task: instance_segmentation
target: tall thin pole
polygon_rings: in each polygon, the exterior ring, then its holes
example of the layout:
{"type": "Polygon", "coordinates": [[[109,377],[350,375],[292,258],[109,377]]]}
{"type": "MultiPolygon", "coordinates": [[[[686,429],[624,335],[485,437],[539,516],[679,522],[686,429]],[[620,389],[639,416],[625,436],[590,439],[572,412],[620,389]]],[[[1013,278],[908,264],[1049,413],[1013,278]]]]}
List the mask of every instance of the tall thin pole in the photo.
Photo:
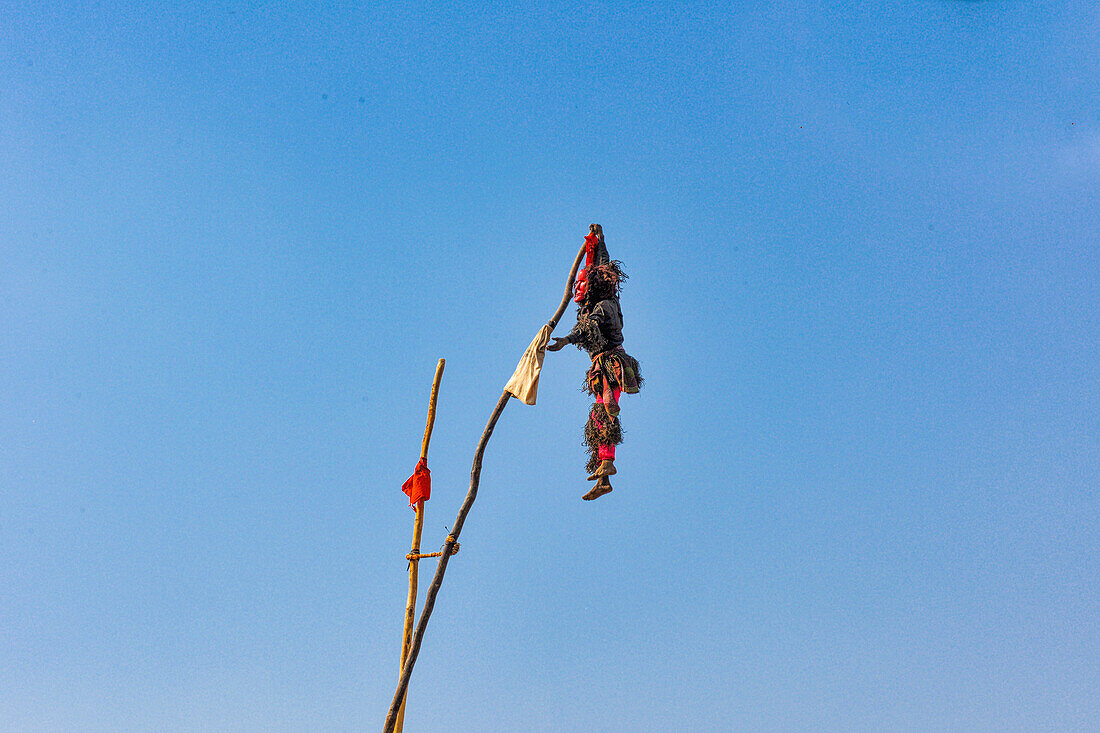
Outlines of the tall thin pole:
{"type": "MultiPolygon", "coordinates": [[[[403,705],[408,684],[438,592],[441,586],[448,562],[467,516],[477,495],[484,452],[497,422],[511,395],[504,391],[496,404],[476,449],[471,474],[468,492],[456,518],[451,534],[446,539],[436,571],[425,598],[425,602],[414,635],[384,727],[383,733],[394,733],[399,710],[403,705]]],[[[564,313],[570,300],[577,271],[586,251],[583,245],[575,258],[570,272],[562,302],[548,323],[552,331],[564,313]]]]}
{"type": "MultiPolygon", "coordinates": [[[[414,531],[409,563],[409,586],[405,613],[401,659],[402,672],[411,646],[418,586],[418,567],[420,548],[423,525],[425,504],[422,498],[415,505],[414,531]]],[[[437,364],[430,396],[428,415],[420,456],[420,460],[426,460],[435,417],[438,392],[445,365],[445,359],[440,359],[437,364]]],[[[402,733],[406,695],[402,695],[394,733],[402,733]]]]}

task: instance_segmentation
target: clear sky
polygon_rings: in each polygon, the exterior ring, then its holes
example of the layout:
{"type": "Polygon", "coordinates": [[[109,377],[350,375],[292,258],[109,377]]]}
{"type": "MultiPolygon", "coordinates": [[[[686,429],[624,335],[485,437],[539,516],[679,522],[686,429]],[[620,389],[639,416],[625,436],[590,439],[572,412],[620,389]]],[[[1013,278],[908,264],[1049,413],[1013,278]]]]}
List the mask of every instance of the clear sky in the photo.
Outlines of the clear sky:
{"type": "Polygon", "coordinates": [[[396,683],[412,515],[399,488],[416,463],[435,360],[448,359],[429,462],[434,478],[423,549],[441,544],[465,493],[476,440],[519,355],[559,302],[569,266],[590,221],[603,224],[610,252],[631,276],[622,293],[626,341],[649,383],[626,399],[614,494],[584,503],[585,355],[573,349],[547,355],[537,407],[511,401],[487,450],[480,493],[452,561],[411,684],[408,731],[1100,731],[1100,94],[1100,16],[1095,2],[603,3],[53,3],[0,4],[0,731],[380,731],[396,683]]]}

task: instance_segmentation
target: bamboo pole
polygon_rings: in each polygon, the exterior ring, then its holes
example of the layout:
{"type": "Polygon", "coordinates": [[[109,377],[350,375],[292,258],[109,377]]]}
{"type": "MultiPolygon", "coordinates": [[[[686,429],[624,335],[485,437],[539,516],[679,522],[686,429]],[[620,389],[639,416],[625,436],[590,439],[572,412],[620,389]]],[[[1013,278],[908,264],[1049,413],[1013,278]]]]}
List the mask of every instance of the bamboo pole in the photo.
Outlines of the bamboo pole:
{"type": "MultiPolygon", "coordinates": [[[[394,698],[387,715],[383,733],[394,733],[399,711],[402,707],[413,668],[451,555],[467,516],[477,495],[484,452],[497,422],[511,395],[507,392],[503,392],[494,409],[478,443],[471,471],[470,486],[456,518],[452,532],[446,539],[434,577],[426,595],[424,604],[402,672],[394,698]]],[[[572,296],[573,286],[578,269],[586,251],[583,245],[575,259],[570,272],[562,302],[548,323],[552,331],[564,313],[572,296]]]]}
{"type": "MultiPolygon", "coordinates": [[[[401,655],[401,667],[403,671],[411,644],[418,585],[418,557],[412,557],[409,561],[409,586],[405,614],[401,655]]],[[[445,359],[440,358],[437,365],[430,395],[428,415],[420,455],[420,460],[426,460],[435,417],[438,392],[445,365],[445,359]]],[[[415,506],[414,531],[410,556],[419,555],[423,526],[425,502],[422,498],[415,506]]],[[[402,733],[406,699],[403,694],[397,717],[395,733],[402,733]]]]}

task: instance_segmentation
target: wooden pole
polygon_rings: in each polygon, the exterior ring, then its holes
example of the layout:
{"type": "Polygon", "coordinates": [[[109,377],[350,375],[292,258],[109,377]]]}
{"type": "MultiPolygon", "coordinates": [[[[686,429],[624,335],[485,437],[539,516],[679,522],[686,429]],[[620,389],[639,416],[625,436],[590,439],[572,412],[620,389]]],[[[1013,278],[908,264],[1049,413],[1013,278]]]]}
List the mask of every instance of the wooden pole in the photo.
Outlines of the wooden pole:
{"type": "MultiPolygon", "coordinates": [[[[438,592],[441,586],[448,562],[467,516],[477,495],[484,452],[497,422],[511,395],[504,391],[494,409],[479,442],[475,453],[468,492],[456,518],[452,532],[446,539],[436,571],[426,596],[425,601],[402,672],[394,698],[387,715],[383,733],[394,733],[399,711],[402,707],[409,681],[438,592]]],[[[573,263],[562,302],[548,323],[552,330],[564,313],[570,300],[577,271],[586,251],[582,245],[573,263]]]]}
{"type": "MultiPolygon", "coordinates": [[[[418,585],[418,558],[412,557],[409,561],[409,586],[406,606],[401,654],[401,668],[404,669],[405,663],[411,644],[418,585]]],[[[435,417],[438,392],[445,365],[445,359],[439,359],[435,373],[430,398],[428,416],[420,456],[420,460],[426,460],[435,417]]],[[[415,506],[414,531],[410,555],[419,555],[424,516],[424,500],[420,499],[415,506]]],[[[403,723],[406,699],[403,695],[397,717],[395,733],[402,733],[403,723]]]]}

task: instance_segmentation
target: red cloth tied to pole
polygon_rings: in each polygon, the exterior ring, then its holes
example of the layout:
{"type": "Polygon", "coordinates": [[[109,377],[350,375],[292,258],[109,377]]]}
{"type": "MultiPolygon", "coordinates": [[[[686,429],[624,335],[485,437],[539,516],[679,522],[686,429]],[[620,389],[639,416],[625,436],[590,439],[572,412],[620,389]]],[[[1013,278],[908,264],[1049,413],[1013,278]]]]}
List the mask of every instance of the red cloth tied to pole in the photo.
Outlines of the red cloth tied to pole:
{"type": "Polygon", "coordinates": [[[431,486],[431,479],[430,472],[426,464],[426,459],[421,458],[418,463],[412,476],[403,483],[402,490],[409,498],[410,502],[410,506],[415,507],[420,500],[426,500],[430,499],[431,486]]]}

